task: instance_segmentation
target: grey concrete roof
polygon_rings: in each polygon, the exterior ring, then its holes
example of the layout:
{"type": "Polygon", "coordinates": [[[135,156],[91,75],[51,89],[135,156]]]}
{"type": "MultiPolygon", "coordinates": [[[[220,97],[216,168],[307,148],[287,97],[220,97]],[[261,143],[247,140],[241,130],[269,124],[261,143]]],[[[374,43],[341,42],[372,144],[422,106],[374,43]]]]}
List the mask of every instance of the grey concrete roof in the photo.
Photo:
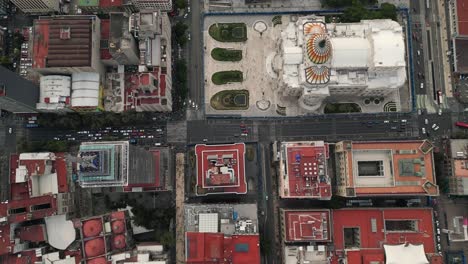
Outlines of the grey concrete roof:
{"type": "Polygon", "coordinates": [[[39,99],[39,87],[33,83],[25,79],[16,73],[11,71],[4,67],[0,66],[0,87],[5,89],[6,96],[10,101],[12,100],[18,102],[15,108],[8,107],[8,104],[0,104],[0,108],[1,107],[5,110],[13,112],[35,112],[36,104],[39,99]],[[17,110],[22,108],[24,110],[17,110]]]}

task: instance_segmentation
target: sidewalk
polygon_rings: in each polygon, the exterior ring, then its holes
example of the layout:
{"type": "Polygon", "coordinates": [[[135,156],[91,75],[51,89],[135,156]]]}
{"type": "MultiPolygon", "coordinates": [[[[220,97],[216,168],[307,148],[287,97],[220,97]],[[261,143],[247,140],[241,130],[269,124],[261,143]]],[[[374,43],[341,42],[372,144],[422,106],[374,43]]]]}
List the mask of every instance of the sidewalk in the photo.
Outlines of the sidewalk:
{"type": "Polygon", "coordinates": [[[176,156],[176,263],[181,264],[185,263],[185,230],[184,223],[185,221],[184,216],[185,184],[184,180],[185,176],[185,155],[182,153],[177,153],[176,156]]]}
{"type": "Polygon", "coordinates": [[[444,1],[436,1],[438,4],[439,24],[440,22],[439,29],[439,38],[441,45],[443,70],[444,70],[444,81],[443,79],[445,90],[445,95],[448,97],[453,97],[452,86],[452,77],[450,69],[450,59],[447,53],[449,50],[448,43],[447,32],[445,6],[444,1]]]}

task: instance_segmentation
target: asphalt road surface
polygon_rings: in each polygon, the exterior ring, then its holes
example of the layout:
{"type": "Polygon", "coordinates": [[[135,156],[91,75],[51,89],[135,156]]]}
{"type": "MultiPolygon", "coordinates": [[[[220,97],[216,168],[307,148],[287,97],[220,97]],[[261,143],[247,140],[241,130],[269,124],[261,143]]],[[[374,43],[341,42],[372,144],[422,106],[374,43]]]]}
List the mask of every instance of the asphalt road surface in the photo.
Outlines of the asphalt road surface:
{"type": "Polygon", "coordinates": [[[188,144],[194,144],[203,142],[207,143],[228,142],[236,142],[240,141],[249,142],[283,140],[305,140],[313,138],[319,140],[336,141],[346,139],[362,140],[391,139],[407,139],[419,137],[419,123],[417,114],[407,113],[391,113],[387,114],[363,115],[337,115],[324,117],[322,116],[313,117],[269,120],[260,120],[221,119],[189,121],[187,125],[188,134],[187,135],[188,144]],[[241,123],[244,123],[248,131],[247,136],[241,136],[241,123]]]}
{"type": "Polygon", "coordinates": [[[191,39],[189,43],[188,78],[190,80],[188,90],[189,88],[189,98],[197,104],[201,108],[203,107],[202,102],[204,101],[202,97],[203,93],[202,92],[204,79],[203,74],[203,66],[202,61],[203,51],[202,47],[203,43],[202,39],[203,37],[201,26],[202,21],[201,8],[201,1],[196,0],[194,1],[190,1],[191,10],[189,20],[190,20],[189,27],[189,31],[191,35],[191,39]]]}

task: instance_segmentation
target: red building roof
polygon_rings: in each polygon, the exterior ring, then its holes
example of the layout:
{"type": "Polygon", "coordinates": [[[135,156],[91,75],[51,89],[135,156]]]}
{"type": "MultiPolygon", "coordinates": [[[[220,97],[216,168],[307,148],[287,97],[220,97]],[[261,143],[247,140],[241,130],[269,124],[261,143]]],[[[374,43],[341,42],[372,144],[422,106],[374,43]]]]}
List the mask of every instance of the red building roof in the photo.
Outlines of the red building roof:
{"type": "Polygon", "coordinates": [[[383,244],[388,244],[395,245],[407,243],[416,244],[423,244],[425,253],[428,254],[436,252],[435,245],[432,213],[432,209],[428,208],[398,208],[376,209],[349,209],[332,210],[333,232],[333,240],[335,252],[335,256],[332,260],[333,264],[338,263],[338,256],[346,255],[348,259],[348,263],[369,263],[372,261],[382,260],[384,255],[383,244]]]}
{"type": "Polygon", "coordinates": [[[82,230],[83,232],[83,236],[86,238],[98,236],[102,232],[103,228],[103,224],[101,218],[95,218],[97,219],[92,219],[84,221],[83,224],[82,230]]]}
{"type": "Polygon", "coordinates": [[[325,241],[331,241],[331,231],[330,210],[285,210],[282,215],[284,223],[285,240],[286,242],[325,241]]]}
{"type": "Polygon", "coordinates": [[[45,225],[41,224],[37,224],[39,225],[27,226],[23,226],[16,230],[17,234],[16,236],[21,239],[20,240],[20,241],[39,242],[45,241],[47,240],[46,235],[46,230],[45,225]]]}
{"type": "Polygon", "coordinates": [[[343,157],[344,162],[340,163],[341,168],[336,173],[345,172],[342,176],[347,178],[346,182],[346,186],[337,183],[339,187],[353,189],[355,196],[374,196],[397,195],[418,195],[437,196],[439,192],[433,166],[433,157],[432,146],[428,141],[422,140],[414,140],[410,141],[371,141],[351,142],[351,148],[347,148],[342,151],[335,151],[339,157],[343,157]]]}
{"type": "Polygon", "coordinates": [[[457,0],[456,6],[457,12],[458,32],[459,36],[468,36],[468,0],[457,0]]]}
{"type": "Polygon", "coordinates": [[[257,235],[234,235],[230,237],[226,237],[221,233],[209,233],[187,232],[186,235],[186,264],[227,264],[231,263],[242,264],[255,264],[260,263],[259,236],[257,235]]]}
{"type": "Polygon", "coordinates": [[[141,105],[141,109],[146,110],[151,109],[151,105],[160,105],[163,103],[163,99],[166,99],[166,78],[165,74],[161,73],[161,69],[158,67],[154,67],[152,72],[137,73],[129,74],[124,75],[125,76],[124,110],[132,110],[135,106],[140,107],[141,105]],[[153,84],[153,80],[157,80],[153,84]]]}
{"type": "Polygon", "coordinates": [[[298,142],[284,143],[285,151],[285,162],[287,174],[286,181],[284,184],[284,190],[281,196],[284,198],[311,198],[328,200],[332,197],[331,183],[327,171],[328,149],[328,145],[321,141],[316,142],[298,142]]]}
{"type": "Polygon", "coordinates": [[[91,258],[99,256],[105,254],[106,252],[105,242],[103,238],[94,238],[94,239],[86,241],[84,244],[84,251],[85,255],[87,258],[91,258]]]}
{"type": "Polygon", "coordinates": [[[121,0],[100,0],[99,3],[99,7],[103,8],[112,7],[119,7],[123,5],[123,1],[121,0]]]}
{"type": "Polygon", "coordinates": [[[244,194],[247,192],[247,184],[245,174],[245,160],[244,156],[245,152],[245,144],[241,143],[235,143],[237,144],[225,145],[196,145],[195,149],[197,169],[197,195],[229,193],[244,194]]]}
{"type": "Polygon", "coordinates": [[[41,18],[34,21],[33,61],[33,68],[64,67],[76,67],[91,66],[92,42],[92,26],[93,22],[96,18],[92,16],[73,16],[69,17],[66,16],[62,17],[53,17],[41,18]]]}

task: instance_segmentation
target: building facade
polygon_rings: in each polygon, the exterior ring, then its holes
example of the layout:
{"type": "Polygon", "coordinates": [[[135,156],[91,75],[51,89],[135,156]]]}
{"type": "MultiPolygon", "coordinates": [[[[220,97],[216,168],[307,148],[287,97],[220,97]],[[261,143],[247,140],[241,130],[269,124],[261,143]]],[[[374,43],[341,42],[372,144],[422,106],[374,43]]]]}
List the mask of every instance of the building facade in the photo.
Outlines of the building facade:
{"type": "Polygon", "coordinates": [[[171,11],[172,9],[172,0],[133,0],[134,6],[140,10],[140,11],[145,10],[159,10],[165,12],[171,11]]]}
{"type": "Polygon", "coordinates": [[[58,0],[11,0],[12,3],[19,9],[24,13],[37,14],[52,13],[61,11],[60,10],[60,1],[58,0]]]}
{"type": "Polygon", "coordinates": [[[446,161],[446,167],[449,168],[447,172],[449,176],[449,193],[452,195],[464,196],[468,195],[468,140],[460,139],[450,139],[450,155],[446,161]]]}
{"type": "Polygon", "coordinates": [[[325,23],[324,17],[308,16],[298,18],[297,22],[290,22],[284,31],[282,31],[278,47],[277,57],[273,60],[272,68],[277,73],[279,83],[278,87],[280,96],[297,97],[299,105],[304,109],[311,112],[316,112],[323,106],[323,102],[340,96],[373,97],[384,97],[399,90],[406,83],[405,45],[402,26],[391,20],[364,20],[358,23],[325,23]]]}
{"type": "Polygon", "coordinates": [[[468,50],[468,1],[466,0],[448,0],[449,9],[449,15],[451,38],[453,50],[454,72],[461,74],[468,74],[468,50]]]}

